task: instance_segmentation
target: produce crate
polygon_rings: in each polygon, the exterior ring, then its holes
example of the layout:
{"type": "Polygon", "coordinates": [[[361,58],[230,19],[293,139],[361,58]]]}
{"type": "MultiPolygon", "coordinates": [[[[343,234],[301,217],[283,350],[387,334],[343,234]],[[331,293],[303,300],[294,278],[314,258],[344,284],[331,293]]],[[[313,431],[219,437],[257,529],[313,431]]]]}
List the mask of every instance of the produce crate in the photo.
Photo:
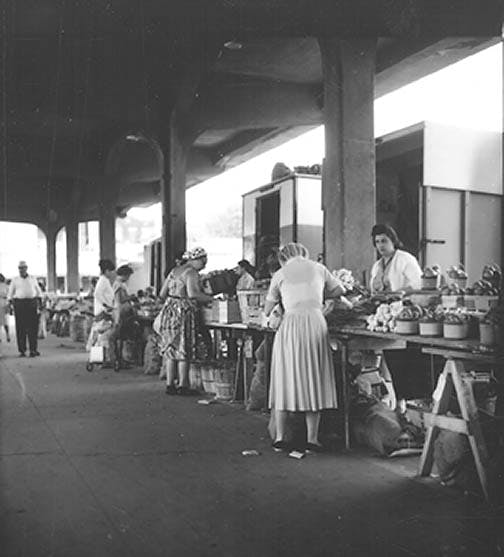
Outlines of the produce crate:
{"type": "Polygon", "coordinates": [[[211,307],[207,307],[203,308],[203,317],[205,322],[234,323],[241,322],[241,315],[239,305],[237,300],[213,300],[211,307]]]}
{"type": "Polygon", "coordinates": [[[464,295],[464,306],[471,310],[482,311],[487,311],[493,307],[495,307],[498,305],[499,297],[494,295],[464,295]]]}
{"type": "Polygon", "coordinates": [[[237,292],[242,322],[248,324],[261,325],[263,320],[263,312],[267,291],[263,289],[252,289],[248,290],[241,290],[237,292]]]}
{"type": "Polygon", "coordinates": [[[411,302],[412,304],[417,305],[421,307],[427,307],[439,304],[441,300],[440,292],[436,290],[430,291],[416,291],[408,294],[407,297],[411,302]]]}

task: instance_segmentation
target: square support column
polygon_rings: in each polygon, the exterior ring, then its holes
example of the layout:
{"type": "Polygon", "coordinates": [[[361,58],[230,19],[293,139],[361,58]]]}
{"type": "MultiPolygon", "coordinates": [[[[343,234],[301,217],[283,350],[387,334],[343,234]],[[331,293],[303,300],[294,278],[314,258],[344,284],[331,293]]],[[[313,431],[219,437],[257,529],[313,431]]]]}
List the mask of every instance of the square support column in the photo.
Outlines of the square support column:
{"type": "Polygon", "coordinates": [[[66,222],[66,248],[67,270],[66,292],[79,292],[80,287],[79,268],[79,224],[77,218],[68,218],[66,222]]]}
{"type": "Polygon", "coordinates": [[[323,67],[324,89],[325,155],[322,185],[322,200],[324,212],[324,240],[326,265],[332,270],[343,267],[351,269],[357,279],[362,280],[364,271],[367,279],[375,257],[370,238],[371,229],[375,221],[375,149],[373,112],[376,42],[372,39],[331,39],[319,39],[323,67]]]}
{"type": "Polygon", "coordinates": [[[50,224],[46,231],[46,237],[47,249],[46,253],[47,263],[47,290],[52,292],[56,291],[57,285],[56,256],[56,239],[58,230],[55,225],[50,224]]]}
{"type": "MultiPolygon", "coordinates": [[[[502,118],[501,129],[502,151],[502,183],[504,189],[504,86],[503,84],[501,93],[502,97],[502,118]]],[[[503,83],[504,85],[504,24],[502,29],[503,35],[501,40],[502,70],[502,75],[503,83]]],[[[501,199],[501,231],[504,231],[504,194],[501,199]]],[[[501,238],[501,258],[500,265],[502,270],[504,267],[504,242],[501,238]]],[[[501,289],[501,301],[504,296],[504,291],[503,293],[501,289]]],[[[504,286],[502,283],[500,287],[504,286]]]]}
{"type": "Polygon", "coordinates": [[[186,173],[187,149],[180,137],[179,131],[174,113],[171,113],[169,130],[165,130],[164,138],[161,145],[164,155],[164,173],[161,185],[162,213],[163,228],[162,233],[162,270],[163,276],[173,266],[176,254],[186,249],[186,173]]]}
{"type": "Polygon", "coordinates": [[[114,176],[106,176],[102,185],[102,194],[100,202],[99,223],[100,259],[110,259],[115,265],[116,259],[116,205],[117,193],[119,185],[119,179],[114,176]]]}

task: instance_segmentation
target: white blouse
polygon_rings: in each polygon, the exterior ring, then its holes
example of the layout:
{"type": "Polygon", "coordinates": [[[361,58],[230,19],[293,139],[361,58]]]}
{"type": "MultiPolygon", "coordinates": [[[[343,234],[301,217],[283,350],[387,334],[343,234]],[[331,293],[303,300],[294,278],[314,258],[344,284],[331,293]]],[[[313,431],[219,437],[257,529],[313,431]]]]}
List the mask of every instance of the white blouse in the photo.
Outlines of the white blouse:
{"type": "Polygon", "coordinates": [[[416,290],[421,289],[421,279],[422,271],[416,258],[408,252],[397,249],[385,268],[383,268],[383,257],[375,262],[371,270],[370,287],[372,293],[383,291],[416,290]]]}

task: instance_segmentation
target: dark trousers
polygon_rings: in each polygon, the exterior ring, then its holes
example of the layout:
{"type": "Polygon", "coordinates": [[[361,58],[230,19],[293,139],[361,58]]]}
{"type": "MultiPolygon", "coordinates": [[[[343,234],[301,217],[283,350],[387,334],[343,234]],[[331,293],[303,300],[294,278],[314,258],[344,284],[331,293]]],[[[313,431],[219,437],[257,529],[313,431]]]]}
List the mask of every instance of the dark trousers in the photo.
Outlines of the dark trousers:
{"type": "Polygon", "coordinates": [[[26,339],[28,336],[28,340],[30,352],[37,352],[38,322],[37,299],[14,299],[14,309],[16,325],[16,333],[18,349],[20,353],[26,351],[26,339]]]}

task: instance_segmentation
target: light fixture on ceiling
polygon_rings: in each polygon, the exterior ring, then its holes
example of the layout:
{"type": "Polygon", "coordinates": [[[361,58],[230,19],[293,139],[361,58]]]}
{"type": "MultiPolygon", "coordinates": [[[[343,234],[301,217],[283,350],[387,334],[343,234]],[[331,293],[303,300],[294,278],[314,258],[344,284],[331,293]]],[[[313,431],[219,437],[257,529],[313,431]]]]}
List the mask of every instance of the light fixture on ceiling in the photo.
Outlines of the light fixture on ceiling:
{"type": "Polygon", "coordinates": [[[242,43],[235,40],[231,40],[224,43],[224,47],[229,50],[236,51],[240,50],[244,47],[242,43]]]}
{"type": "Polygon", "coordinates": [[[136,132],[128,133],[125,138],[128,141],[135,142],[146,141],[146,138],[144,134],[140,131],[136,132]]]}

